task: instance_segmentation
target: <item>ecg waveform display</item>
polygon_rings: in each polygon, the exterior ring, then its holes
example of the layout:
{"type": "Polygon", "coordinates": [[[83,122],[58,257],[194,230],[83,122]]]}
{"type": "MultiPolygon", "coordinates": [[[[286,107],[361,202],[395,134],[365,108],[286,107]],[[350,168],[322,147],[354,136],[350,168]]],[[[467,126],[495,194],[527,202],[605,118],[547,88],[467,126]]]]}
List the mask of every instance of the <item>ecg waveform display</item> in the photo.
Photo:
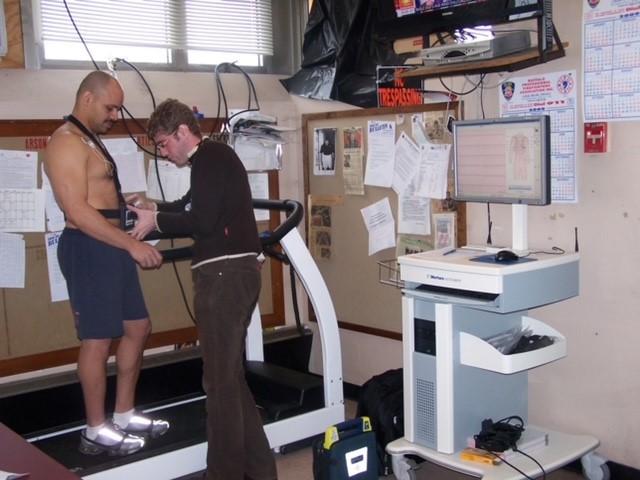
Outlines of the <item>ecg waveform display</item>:
{"type": "Polygon", "coordinates": [[[481,124],[481,120],[469,125],[462,124],[454,127],[455,196],[457,200],[506,203],[522,203],[545,204],[546,190],[548,185],[546,164],[549,160],[546,152],[548,145],[540,124],[536,122],[520,123],[497,120],[481,124]]]}
{"type": "Polygon", "coordinates": [[[532,170],[534,165],[530,145],[533,139],[525,133],[520,132],[513,134],[509,132],[491,132],[485,133],[480,132],[465,136],[463,142],[459,143],[459,155],[470,159],[460,166],[460,187],[473,191],[491,193],[499,191],[508,192],[513,190],[518,191],[532,191],[534,187],[532,170]]]}
{"type": "Polygon", "coordinates": [[[459,188],[464,191],[483,193],[495,192],[506,189],[506,176],[504,154],[504,139],[502,134],[487,135],[480,132],[467,134],[458,143],[458,152],[459,158],[468,159],[458,164],[459,180],[459,188]]]}

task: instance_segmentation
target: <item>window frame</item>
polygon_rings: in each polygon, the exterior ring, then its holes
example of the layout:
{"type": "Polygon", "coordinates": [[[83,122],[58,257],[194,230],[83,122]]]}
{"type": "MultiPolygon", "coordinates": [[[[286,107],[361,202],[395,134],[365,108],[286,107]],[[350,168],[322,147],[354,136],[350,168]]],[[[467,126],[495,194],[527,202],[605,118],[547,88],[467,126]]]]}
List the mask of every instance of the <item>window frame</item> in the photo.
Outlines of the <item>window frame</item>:
{"type": "MultiPolygon", "coordinates": [[[[302,57],[302,43],[308,15],[308,0],[272,0],[274,56],[263,56],[263,66],[241,66],[246,72],[254,73],[291,75],[300,68],[302,57]]],[[[36,43],[37,37],[36,33],[37,29],[33,2],[39,0],[20,0],[24,44],[25,64],[25,69],[90,69],[95,68],[90,59],[80,61],[64,60],[44,60],[43,47],[36,43]]],[[[135,62],[135,67],[141,71],[176,72],[210,72],[215,65],[188,64],[187,51],[175,49],[172,52],[172,62],[167,64],[135,62]]]]}

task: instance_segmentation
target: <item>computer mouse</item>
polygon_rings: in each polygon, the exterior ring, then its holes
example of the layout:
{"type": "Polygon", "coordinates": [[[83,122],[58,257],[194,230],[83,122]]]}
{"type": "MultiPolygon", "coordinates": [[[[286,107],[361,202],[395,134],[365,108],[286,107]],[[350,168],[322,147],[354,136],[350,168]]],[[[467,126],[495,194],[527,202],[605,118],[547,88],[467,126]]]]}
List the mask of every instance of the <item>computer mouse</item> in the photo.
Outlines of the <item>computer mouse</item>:
{"type": "Polygon", "coordinates": [[[507,262],[516,261],[520,258],[517,254],[510,250],[499,250],[495,255],[495,261],[498,262],[507,262]]]}

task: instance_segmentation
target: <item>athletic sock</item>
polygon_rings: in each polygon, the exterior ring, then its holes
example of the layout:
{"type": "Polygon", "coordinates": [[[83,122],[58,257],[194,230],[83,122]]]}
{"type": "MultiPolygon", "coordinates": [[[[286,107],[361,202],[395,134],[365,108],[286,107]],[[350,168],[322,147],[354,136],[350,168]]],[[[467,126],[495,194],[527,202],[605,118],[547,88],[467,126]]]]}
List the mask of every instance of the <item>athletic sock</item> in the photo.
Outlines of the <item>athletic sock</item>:
{"type": "Polygon", "coordinates": [[[121,428],[125,428],[128,426],[131,419],[134,415],[134,409],[130,409],[132,410],[126,412],[120,413],[113,413],[113,420],[114,424],[121,428]]]}
{"type": "Polygon", "coordinates": [[[105,425],[104,423],[100,424],[100,425],[92,427],[87,426],[85,430],[85,437],[89,439],[90,440],[95,440],[99,432],[105,425]]]}

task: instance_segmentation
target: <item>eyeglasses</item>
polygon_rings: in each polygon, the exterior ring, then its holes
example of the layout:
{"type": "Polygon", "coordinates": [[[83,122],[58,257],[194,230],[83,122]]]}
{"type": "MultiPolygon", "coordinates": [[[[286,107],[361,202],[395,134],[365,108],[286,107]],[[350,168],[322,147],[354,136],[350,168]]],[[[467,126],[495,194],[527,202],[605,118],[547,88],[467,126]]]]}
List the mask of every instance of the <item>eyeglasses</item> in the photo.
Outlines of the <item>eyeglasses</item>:
{"type": "Polygon", "coordinates": [[[171,138],[174,137],[177,132],[178,128],[176,128],[173,132],[166,137],[163,141],[159,142],[156,143],[156,145],[159,150],[163,150],[166,149],[168,143],[171,138]]]}

